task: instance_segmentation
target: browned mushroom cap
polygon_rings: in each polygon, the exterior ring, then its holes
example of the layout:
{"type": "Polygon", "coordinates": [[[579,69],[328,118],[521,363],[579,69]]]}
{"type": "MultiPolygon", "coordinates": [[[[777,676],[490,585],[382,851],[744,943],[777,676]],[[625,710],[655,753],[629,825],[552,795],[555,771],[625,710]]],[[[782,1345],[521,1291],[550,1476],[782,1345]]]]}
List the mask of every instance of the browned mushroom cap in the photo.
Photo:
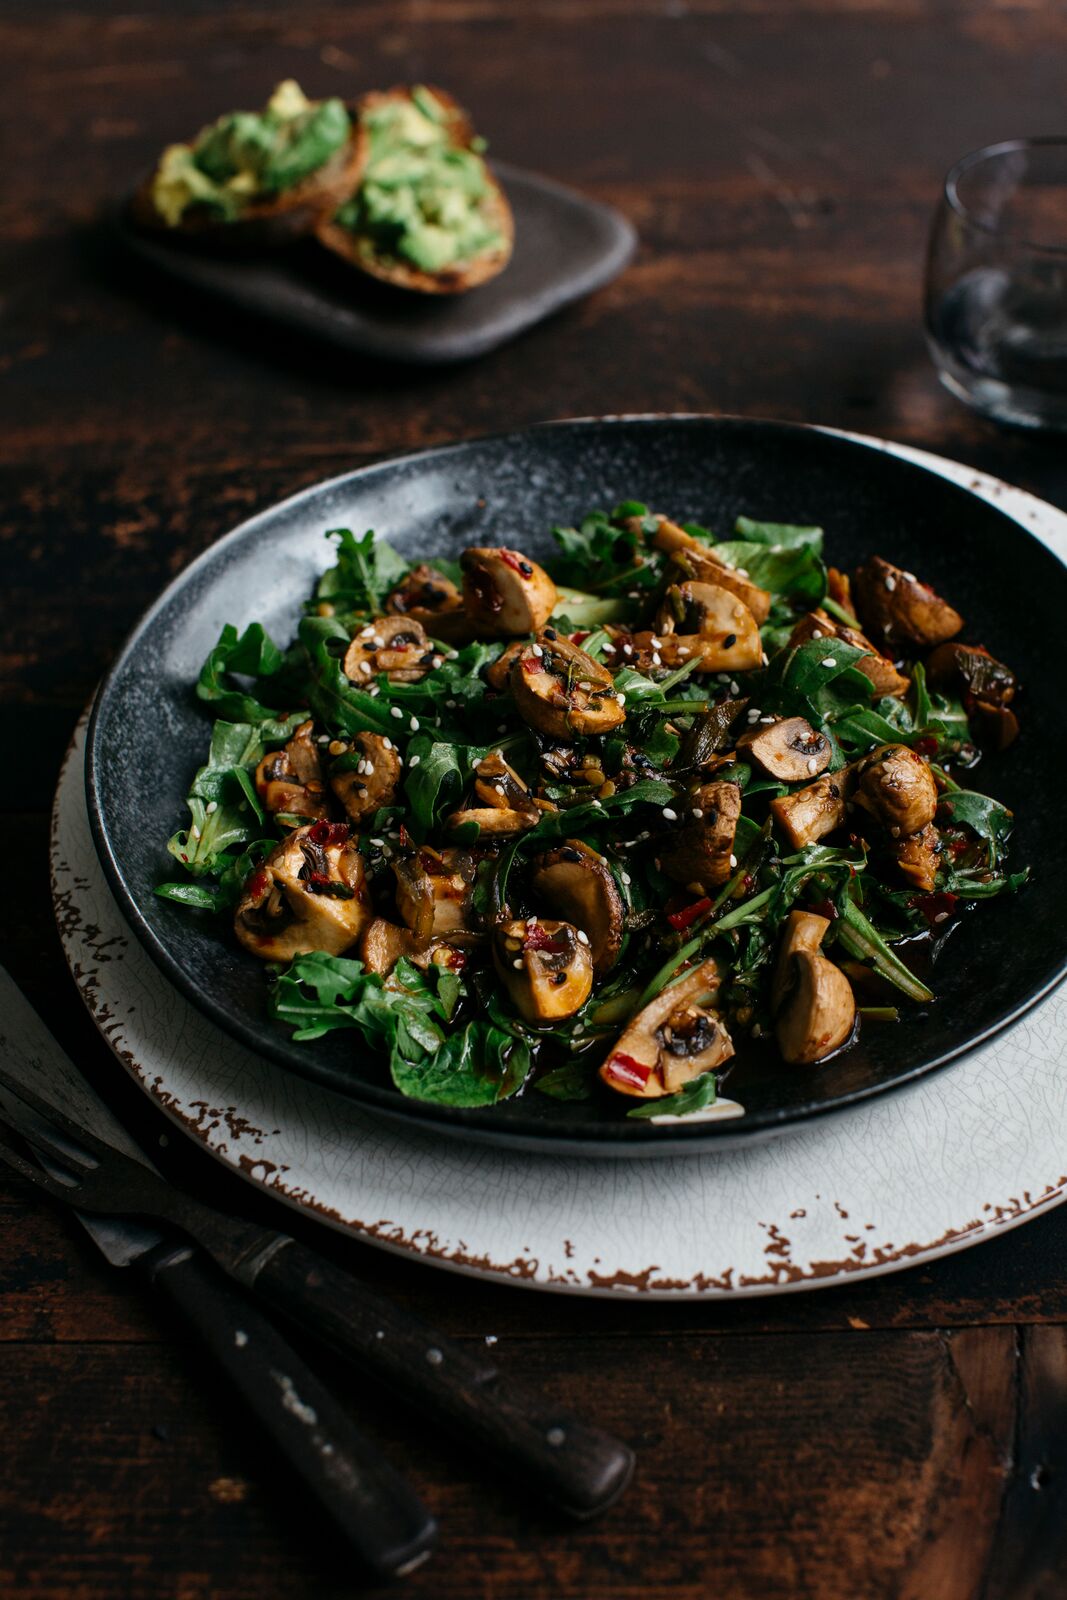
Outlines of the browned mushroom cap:
{"type": "Polygon", "coordinates": [[[825,773],[814,783],[770,802],[770,810],[794,849],[798,849],[815,842],[844,823],[847,803],[853,787],[853,775],[848,767],[834,773],[825,773]]]}
{"type": "Polygon", "coordinates": [[[255,775],[255,786],[264,809],[271,814],[283,814],[318,819],[329,815],[330,805],[323,774],[320,751],[313,737],[313,722],[308,720],[297,728],[287,744],[280,750],[269,753],[258,764],[255,775]]]}
{"type": "Polygon", "coordinates": [[[771,990],[771,1016],[776,1016],[787,999],[793,983],[792,957],[799,952],[818,953],[824,937],[830,926],[829,919],[813,912],[798,909],[791,911],[782,928],[771,990]]]}
{"type": "Polygon", "coordinates": [[[592,990],[593,964],[587,935],[566,922],[532,918],[502,923],[495,931],[493,943],[494,963],[516,1008],[524,1019],[533,1023],[551,1021],[571,1016],[583,1006],[592,990]]]}
{"type": "Polygon", "coordinates": [[[872,683],[878,696],[903,697],[910,687],[910,679],[899,672],[889,658],[878,652],[864,634],[833,618],[820,608],[807,614],[796,623],[789,640],[790,649],[813,639],[840,640],[864,651],[864,655],[856,662],[856,666],[872,683]]]}
{"type": "Polygon", "coordinates": [[[330,787],[352,822],[374,815],[377,810],[393,804],[401,774],[401,759],[390,738],[369,732],[360,732],[354,738],[351,750],[334,764],[330,777],[330,787]]]}
{"type": "Polygon", "coordinates": [[[676,882],[699,887],[706,891],[726,883],[735,864],[733,853],[737,823],[741,814],[741,796],[738,786],[723,779],[701,785],[691,794],[689,820],[671,836],[659,859],[662,870],[676,882]]]}
{"type": "Polygon", "coordinates": [[[419,682],[432,668],[441,665],[443,657],[433,646],[419,622],[412,619],[397,616],[379,618],[361,628],[353,638],[344,659],[343,670],[346,677],[359,686],[368,686],[375,674],[384,673],[390,682],[419,682]]]}
{"type": "Polygon", "coordinates": [[[498,692],[502,693],[508,690],[511,670],[516,660],[528,646],[528,641],[516,640],[506,646],[496,661],[486,668],[484,675],[489,685],[498,692]]]}
{"type": "Polygon", "coordinates": [[[469,824],[476,824],[482,834],[490,838],[506,839],[534,827],[539,819],[539,813],[525,810],[521,811],[506,807],[468,807],[453,812],[445,820],[444,826],[448,832],[453,833],[469,824]]]}
{"type": "Polygon", "coordinates": [[[539,808],[521,777],[507,762],[499,751],[490,751],[475,767],[474,793],[484,806],[501,810],[510,809],[532,815],[536,821],[540,814],[539,808]]]}
{"type": "Polygon", "coordinates": [[[762,770],[780,781],[790,783],[808,780],[824,771],[832,758],[832,751],[828,740],[801,717],[791,717],[766,725],[756,724],[737,740],[737,749],[752,759],[762,770]]]}
{"type": "Polygon", "coordinates": [[[903,745],[885,743],[852,764],[856,777],[855,801],[884,825],[894,839],[921,831],[934,817],[938,801],[936,784],[928,765],[916,752],[903,745]]]}
{"type": "Polygon", "coordinates": [[[933,824],[927,824],[923,829],[916,833],[893,842],[893,852],[899,874],[912,886],[924,893],[930,893],[935,889],[937,871],[941,863],[941,845],[940,836],[933,824]]]}
{"type": "Polygon", "coordinates": [[[475,866],[470,854],[457,848],[445,848],[441,852],[424,845],[413,856],[393,864],[397,882],[396,897],[398,912],[421,945],[435,937],[451,939],[468,934],[475,866]]]}
{"type": "Polygon", "coordinates": [[[446,576],[428,564],[419,564],[410,571],[398,586],[391,591],[386,600],[386,613],[407,617],[418,622],[431,637],[451,643],[467,642],[473,635],[458,587],[446,576]]]}
{"type": "Polygon", "coordinates": [[[897,652],[905,646],[930,647],[953,637],[963,627],[963,618],[932,589],[909,572],[894,566],[880,557],[871,557],[855,574],[855,590],[858,611],[867,634],[884,648],[897,652]]]}
{"type": "MultiPolygon", "coordinates": [[[[699,672],[731,672],[751,670],[762,664],[762,647],[758,627],[750,610],[732,592],[718,584],[688,581],[668,588],[655,620],[656,635],[661,642],[658,652],[663,665],[675,667],[697,655],[699,672]]],[[[641,635],[635,635],[635,643],[642,643],[641,635]]]]}
{"type": "Polygon", "coordinates": [[[856,1008],[852,990],[846,975],[825,956],[801,948],[791,955],[788,977],[789,989],[777,1019],[775,1030],[778,1046],[784,1060],[791,1064],[809,1064],[821,1060],[846,1042],[855,1026],[856,1008]]]}
{"type": "Polygon", "coordinates": [[[464,605],[469,620],[479,634],[497,637],[514,637],[538,632],[547,622],[557,601],[556,587],[545,571],[521,552],[506,548],[470,547],[462,555],[464,605]]]}
{"type": "Polygon", "coordinates": [[[525,721],[542,732],[561,739],[607,733],[625,720],[625,710],[617,698],[611,673],[577,647],[548,629],[514,659],[509,680],[517,708],[525,721]]]}
{"type": "Polygon", "coordinates": [[[321,821],[294,831],[273,850],[261,867],[250,875],[235,914],[235,936],[249,951],[267,961],[285,961],[298,954],[319,951],[340,956],[353,945],[372,915],[358,842],[347,825],[321,821]]]}
{"type": "Polygon", "coordinates": [[[745,604],[759,626],[767,620],[771,603],[770,593],[753,583],[745,570],[729,565],[709,547],[673,522],[661,517],[653,542],[657,548],[670,553],[673,567],[685,578],[718,585],[731,591],[745,604]]]}
{"type": "Polygon", "coordinates": [[[1007,748],[1018,735],[1019,727],[1014,711],[1009,708],[1018,686],[1013,672],[982,648],[953,642],[947,642],[937,647],[928,658],[926,665],[927,679],[932,688],[959,694],[963,700],[975,736],[985,747],[996,750],[1007,748]]]}
{"type": "Polygon", "coordinates": [[[408,928],[401,928],[385,919],[377,916],[365,930],[359,943],[359,955],[367,971],[386,977],[402,957],[410,957],[418,947],[415,937],[408,928]]]}
{"type": "Polygon", "coordinates": [[[537,858],[531,882],[532,891],[587,935],[593,960],[595,977],[600,978],[614,967],[621,949],[624,927],[623,905],[612,873],[605,860],[580,840],[565,840],[562,845],[537,858]]]}
{"type": "Polygon", "coordinates": [[[728,1060],[735,1052],[724,1021],[715,1009],[720,980],[715,961],[707,961],[651,1001],[628,1025],[598,1071],[604,1084],[624,1095],[649,1099],[674,1093],[686,1083],[728,1060]]]}

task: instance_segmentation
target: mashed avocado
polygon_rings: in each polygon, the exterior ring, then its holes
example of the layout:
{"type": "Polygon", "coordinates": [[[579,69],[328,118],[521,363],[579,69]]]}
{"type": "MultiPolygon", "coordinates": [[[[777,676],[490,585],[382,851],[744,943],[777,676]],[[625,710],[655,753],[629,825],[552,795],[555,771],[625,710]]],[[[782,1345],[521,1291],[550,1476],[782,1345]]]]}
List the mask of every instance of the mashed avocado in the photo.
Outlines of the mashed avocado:
{"type": "Polygon", "coordinates": [[[200,132],[193,144],[174,144],[164,151],[151,184],[154,208],[169,226],[178,226],[186,210],[193,205],[209,207],[220,220],[235,220],[251,201],[274,197],[317,171],[347,143],[352,127],[344,103],[338,98],[309,102],[295,81],[288,80],[278,85],[262,113],[231,112],[200,132]]]}
{"type": "Polygon", "coordinates": [[[398,258],[425,272],[434,273],[504,245],[502,233],[485,214],[484,204],[493,191],[479,150],[458,148],[449,139],[447,112],[426,88],[415,88],[410,99],[392,95],[366,114],[370,146],[367,166],[358,193],[337,212],[336,222],[365,239],[376,254],[398,258]]]}

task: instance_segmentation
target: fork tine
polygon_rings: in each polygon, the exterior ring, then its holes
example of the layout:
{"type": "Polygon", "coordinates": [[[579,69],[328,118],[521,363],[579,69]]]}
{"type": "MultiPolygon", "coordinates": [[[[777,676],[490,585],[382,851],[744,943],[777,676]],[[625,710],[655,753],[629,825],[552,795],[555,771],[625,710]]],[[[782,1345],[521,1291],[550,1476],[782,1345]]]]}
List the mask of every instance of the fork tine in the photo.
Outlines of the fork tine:
{"type": "Polygon", "coordinates": [[[77,1184],[67,1185],[54,1178],[40,1167],[23,1156],[4,1140],[0,1134],[0,1160],[26,1180],[54,1197],[72,1203],[77,1193],[77,1184]]]}
{"type": "MultiPolygon", "coordinates": [[[[35,1113],[40,1120],[62,1133],[74,1145],[101,1161],[120,1157],[120,1153],[68,1116],[65,1112],[20,1080],[13,1077],[0,1063],[0,1087],[9,1093],[12,1098],[35,1113]]],[[[7,1120],[13,1124],[13,1118],[8,1115],[7,1120]]]]}

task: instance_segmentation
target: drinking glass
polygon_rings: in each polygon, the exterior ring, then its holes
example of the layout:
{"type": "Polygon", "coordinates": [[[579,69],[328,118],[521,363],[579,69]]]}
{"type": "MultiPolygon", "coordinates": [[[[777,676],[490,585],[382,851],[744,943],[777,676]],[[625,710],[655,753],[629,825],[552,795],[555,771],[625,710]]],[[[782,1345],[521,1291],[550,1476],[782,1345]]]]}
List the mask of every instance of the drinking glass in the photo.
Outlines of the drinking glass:
{"type": "Polygon", "coordinates": [[[1012,139],[965,155],[948,173],[930,237],[926,275],[925,318],[928,343],[941,381],[955,395],[994,420],[1032,427],[1067,429],[1067,137],[1012,139]]]}

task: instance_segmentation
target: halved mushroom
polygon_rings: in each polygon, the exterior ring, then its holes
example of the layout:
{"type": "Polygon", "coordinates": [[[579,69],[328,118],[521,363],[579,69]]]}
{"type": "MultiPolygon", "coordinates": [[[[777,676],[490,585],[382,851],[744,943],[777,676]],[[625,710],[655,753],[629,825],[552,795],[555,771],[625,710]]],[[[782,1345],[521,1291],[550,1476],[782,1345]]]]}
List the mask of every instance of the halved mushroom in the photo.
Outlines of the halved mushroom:
{"type": "Polygon", "coordinates": [[[928,823],[924,828],[913,834],[894,841],[893,852],[898,870],[908,883],[923,893],[930,893],[935,889],[937,871],[941,863],[941,842],[939,833],[932,823],[928,823]]]}
{"type": "Polygon", "coordinates": [[[707,960],[677,983],[660,993],[630,1021],[598,1071],[602,1081],[610,1088],[622,1094],[649,1099],[675,1093],[689,1081],[719,1066],[734,1055],[734,1048],[723,1019],[714,1008],[721,980],[714,960],[707,960]]]}
{"type": "Polygon", "coordinates": [[[434,937],[451,939],[470,935],[469,920],[475,874],[475,863],[468,853],[458,848],[446,848],[439,851],[423,845],[414,855],[394,863],[394,874],[397,881],[396,900],[399,913],[420,944],[426,944],[434,937]]]}
{"type": "Polygon", "coordinates": [[[410,929],[400,927],[381,917],[375,917],[363,933],[359,946],[359,955],[367,971],[386,977],[402,957],[410,957],[419,946],[410,929]]]}
{"type": "Polygon", "coordinates": [[[431,637],[451,643],[462,643],[470,639],[472,632],[459,588],[446,576],[428,564],[419,564],[410,571],[398,586],[391,591],[386,600],[386,613],[402,616],[418,622],[431,637]]]}
{"type": "Polygon", "coordinates": [[[753,583],[744,569],[730,566],[708,546],[668,519],[661,517],[653,543],[657,548],[669,552],[672,562],[684,578],[715,584],[731,591],[745,604],[759,626],[767,620],[771,604],[771,593],[753,583]]]}
{"type": "Polygon", "coordinates": [[[825,773],[814,783],[771,801],[770,811],[783,830],[793,848],[798,849],[815,842],[844,823],[847,803],[853,787],[853,775],[848,767],[834,773],[825,773]]]}
{"type": "Polygon", "coordinates": [[[384,673],[391,683],[418,682],[433,668],[441,664],[443,657],[434,647],[419,622],[406,616],[380,617],[361,628],[352,640],[343,662],[343,672],[354,684],[366,686],[375,674],[384,673]]]}
{"type": "Polygon", "coordinates": [[[578,735],[606,734],[625,720],[625,712],[616,695],[612,675],[602,666],[552,629],[545,629],[513,662],[509,681],[517,708],[526,722],[548,735],[566,740],[578,735]]]}
{"type": "Polygon", "coordinates": [[[829,741],[800,716],[783,719],[767,725],[756,724],[737,740],[737,750],[749,757],[766,773],[782,782],[800,782],[824,772],[833,756],[829,741]]]}
{"type": "Polygon", "coordinates": [[[495,930],[493,944],[494,963],[513,1003],[526,1021],[534,1023],[557,1020],[571,1016],[581,1008],[591,993],[593,980],[593,963],[588,936],[567,922],[530,918],[503,923],[495,930]]]}
{"type": "MultiPolygon", "coordinates": [[[[655,619],[655,632],[649,642],[662,664],[675,668],[697,655],[699,672],[737,672],[758,668],[762,662],[762,646],[758,627],[751,611],[728,589],[716,583],[688,581],[668,588],[655,619]]],[[[640,647],[645,643],[643,635],[635,634],[634,643],[640,647]]]]}
{"type": "Polygon", "coordinates": [[[520,552],[507,548],[468,547],[461,555],[464,606],[469,620],[481,635],[513,637],[537,632],[546,624],[558,599],[555,585],[544,569],[520,552]]]}
{"type": "Polygon", "coordinates": [[[355,822],[374,815],[377,810],[393,804],[401,774],[401,759],[391,740],[384,736],[364,731],[355,735],[351,749],[332,764],[330,775],[330,787],[351,821],[355,822]]]}
{"type": "Polygon", "coordinates": [[[787,993],[775,1025],[777,1043],[783,1058],[788,1064],[811,1064],[823,1059],[847,1041],[855,1025],[856,1017],[855,999],[847,976],[824,955],[800,948],[790,956],[786,975],[787,993]]]}
{"type": "Polygon", "coordinates": [[[858,610],[866,632],[881,646],[899,651],[902,646],[930,647],[954,637],[963,626],[963,618],[929,586],[910,573],[876,556],[871,558],[856,571],[854,582],[858,610]]]}
{"type": "Polygon", "coordinates": [[[444,828],[452,833],[472,823],[477,825],[481,833],[490,838],[502,839],[512,837],[535,826],[539,818],[538,812],[520,811],[507,807],[467,807],[453,812],[445,819],[444,828]]]}
{"type": "Polygon", "coordinates": [[[490,751],[475,767],[474,793],[484,806],[500,810],[510,809],[532,815],[535,821],[541,813],[523,780],[498,751],[490,751]]]}
{"type": "Polygon", "coordinates": [[[562,845],[537,859],[531,881],[532,891],[587,935],[594,965],[594,975],[599,979],[615,965],[622,945],[624,926],[624,910],[614,877],[605,859],[581,841],[565,840],[562,845]]]}
{"type": "Polygon", "coordinates": [[[321,821],[294,831],[273,850],[261,866],[249,876],[235,914],[235,934],[249,951],[267,961],[283,961],[314,950],[341,956],[355,943],[372,914],[358,841],[348,825],[321,821]]]}
{"type": "Polygon", "coordinates": [[[938,801],[938,791],[929,766],[915,751],[904,745],[885,743],[851,764],[856,778],[855,802],[876,818],[895,839],[919,832],[933,820],[938,801]]]}
{"type": "Polygon", "coordinates": [[[320,751],[313,737],[313,722],[309,720],[300,725],[282,749],[268,753],[258,764],[255,775],[255,786],[264,809],[273,815],[279,813],[316,819],[329,816],[330,805],[323,774],[320,751]]]}
{"type": "Polygon", "coordinates": [[[512,667],[522,652],[528,648],[528,641],[516,640],[506,646],[497,660],[485,669],[485,678],[491,687],[501,693],[507,691],[512,667]]]}
{"type": "Polygon", "coordinates": [[[675,881],[707,891],[725,884],[736,864],[733,852],[737,824],[741,814],[741,795],[738,786],[723,779],[704,784],[692,792],[689,803],[691,820],[671,835],[659,858],[662,870],[675,881]]]}
{"type": "Polygon", "coordinates": [[[818,953],[824,938],[831,925],[829,919],[816,913],[795,908],[787,917],[782,929],[772,982],[770,999],[772,1017],[777,1016],[788,996],[792,985],[791,960],[798,952],[818,953]]]}
{"type": "Polygon", "coordinates": [[[937,647],[928,658],[926,665],[928,682],[932,688],[957,693],[962,699],[977,739],[988,748],[999,750],[1007,748],[1018,735],[1019,727],[1014,711],[1009,708],[1017,688],[1017,681],[1011,670],[981,647],[946,642],[937,647]]]}
{"type": "Polygon", "coordinates": [[[898,672],[892,661],[877,650],[863,633],[835,619],[820,608],[808,613],[797,622],[790,636],[789,647],[793,648],[812,639],[840,640],[866,652],[854,665],[872,682],[878,696],[903,697],[910,687],[910,679],[898,672]]]}

